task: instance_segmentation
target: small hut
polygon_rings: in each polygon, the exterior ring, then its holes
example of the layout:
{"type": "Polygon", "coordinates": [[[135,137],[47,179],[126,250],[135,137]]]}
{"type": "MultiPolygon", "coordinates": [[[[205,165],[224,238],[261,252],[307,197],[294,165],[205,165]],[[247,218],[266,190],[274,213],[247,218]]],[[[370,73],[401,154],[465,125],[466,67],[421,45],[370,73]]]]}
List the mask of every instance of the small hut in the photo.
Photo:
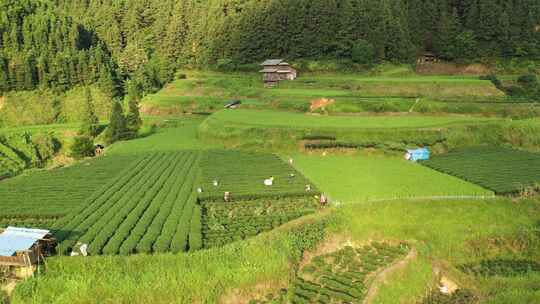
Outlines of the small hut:
{"type": "Polygon", "coordinates": [[[0,266],[29,267],[38,264],[43,257],[53,252],[56,241],[52,236],[49,230],[35,229],[9,227],[0,234],[0,266]]]}
{"type": "Polygon", "coordinates": [[[437,63],[440,61],[438,57],[434,54],[430,52],[426,52],[419,56],[417,60],[417,64],[428,64],[437,63]]]}
{"type": "Polygon", "coordinates": [[[103,154],[104,150],[105,150],[105,146],[101,144],[97,144],[96,146],[95,144],[95,155],[99,155],[103,154]]]}
{"type": "Polygon", "coordinates": [[[293,80],[297,78],[297,70],[293,68],[290,64],[286,62],[282,59],[270,59],[262,62],[263,69],[258,72],[263,73],[263,80],[266,87],[273,87],[277,85],[279,81],[286,80],[293,80]]]}
{"type": "Polygon", "coordinates": [[[405,159],[411,161],[415,162],[423,160],[429,160],[430,156],[430,152],[428,148],[420,148],[418,149],[409,149],[405,155],[405,159]]]}

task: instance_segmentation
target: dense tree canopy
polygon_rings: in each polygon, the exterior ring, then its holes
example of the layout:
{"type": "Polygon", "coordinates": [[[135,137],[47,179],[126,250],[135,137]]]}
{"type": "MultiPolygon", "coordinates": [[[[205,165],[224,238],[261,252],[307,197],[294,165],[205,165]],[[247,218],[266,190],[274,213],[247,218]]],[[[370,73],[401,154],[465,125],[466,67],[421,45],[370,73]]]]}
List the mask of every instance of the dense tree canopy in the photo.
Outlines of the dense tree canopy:
{"type": "Polygon", "coordinates": [[[445,59],[474,59],[478,57],[540,57],[540,2],[536,0],[266,0],[43,0],[0,0],[0,90],[33,89],[39,86],[63,89],[81,83],[96,82],[113,97],[123,92],[121,84],[124,78],[137,78],[144,91],[155,90],[173,77],[174,68],[185,65],[201,65],[214,64],[223,60],[240,64],[255,62],[268,57],[307,58],[351,58],[355,46],[366,41],[372,46],[377,60],[412,61],[419,52],[430,51],[445,59]]]}
{"type": "Polygon", "coordinates": [[[115,67],[105,45],[92,33],[79,24],[73,21],[72,17],[57,14],[54,5],[46,1],[14,0],[1,0],[0,5],[0,91],[15,90],[30,90],[40,87],[64,90],[78,84],[93,83],[104,77],[115,78],[115,67]]]}

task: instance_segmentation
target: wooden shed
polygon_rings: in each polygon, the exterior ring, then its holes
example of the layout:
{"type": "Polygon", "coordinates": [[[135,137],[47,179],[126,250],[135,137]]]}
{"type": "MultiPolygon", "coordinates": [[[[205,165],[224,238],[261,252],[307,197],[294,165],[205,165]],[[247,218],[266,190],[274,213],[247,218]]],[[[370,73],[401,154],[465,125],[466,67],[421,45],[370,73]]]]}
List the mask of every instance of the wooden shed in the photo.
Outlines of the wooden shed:
{"type": "Polygon", "coordinates": [[[0,234],[0,266],[7,266],[26,267],[36,265],[41,261],[43,257],[53,252],[56,241],[52,236],[49,230],[22,228],[9,227],[0,234]]]}
{"type": "Polygon", "coordinates": [[[430,52],[425,52],[417,58],[417,64],[427,64],[436,63],[440,61],[438,57],[434,54],[430,52]]]}
{"type": "Polygon", "coordinates": [[[270,59],[262,62],[263,69],[259,71],[263,75],[263,79],[265,86],[270,87],[276,86],[280,81],[285,80],[293,80],[297,78],[297,70],[288,63],[281,59],[270,59]]]}

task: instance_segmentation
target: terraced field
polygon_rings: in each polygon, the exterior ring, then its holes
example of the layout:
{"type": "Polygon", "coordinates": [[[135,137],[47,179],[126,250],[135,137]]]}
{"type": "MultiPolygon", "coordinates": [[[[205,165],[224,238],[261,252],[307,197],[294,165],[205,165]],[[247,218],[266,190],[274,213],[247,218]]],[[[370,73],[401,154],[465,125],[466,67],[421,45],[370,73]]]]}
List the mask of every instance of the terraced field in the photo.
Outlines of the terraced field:
{"type": "Polygon", "coordinates": [[[262,197],[283,197],[313,195],[317,194],[316,188],[302,174],[275,155],[266,153],[258,153],[224,150],[215,150],[204,153],[201,162],[201,177],[199,186],[204,191],[199,195],[200,201],[223,201],[224,192],[230,192],[233,200],[245,200],[258,199],[262,197]],[[264,180],[273,177],[273,186],[265,186],[264,180]],[[306,185],[311,185],[311,190],[306,192],[306,185]]]}
{"type": "Polygon", "coordinates": [[[306,304],[311,303],[362,303],[366,295],[374,273],[389,266],[395,261],[403,258],[411,250],[407,244],[392,245],[384,243],[373,243],[360,247],[347,246],[341,249],[314,257],[300,269],[288,292],[277,295],[268,296],[264,299],[257,299],[249,302],[255,304],[278,303],[306,304]]]}
{"type": "Polygon", "coordinates": [[[205,152],[160,152],[141,155],[124,170],[85,200],[83,205],[54,224],[55,237],[60,241],[59,252],[65,254],[83,244],[89,244],[89,253],[93,255],[108,254],[128,255],[138,253],[178,252],[222,245],[240,239],[244,239],[272,229],[284,223],[316,210],[316,187],[306,192],[305,185],[311,183],[298,172],[275,155],[229,151],[214,150],[205,152]],[[233,202],[223,203],[223,191],[230,191],[233,202]],[[275,185],[265,187],[263,180],[274,175],[275,185]],[[196,188],[202,188],[202,193],[197,193],[196,188]],[[215,187],[214,180],[218,183],[215,187]]]}
{"type": "Polygon", "coordinates": [[[422,164],[442,172],[453,175],[492,190],[498,194],[505,194],[518,192],[524,188],[536,185],[540,182],[540,154],[506,148],[488,147],[477,147],[457,150],[448,154],[437,156],[428,161],[422,162],[422,164]]]}
{"type": "Polygon", "coordinates": [[[62,242],[59,247],[60,253],[66,253],[79,242],[89,244],[89,253],[94,254],[123,254],[161,252],[171,251],[175,252],[186,251],[188,247],[188,240],[191,229],[191,220],[196,203],[196,197],[193,191],[193,185],[197,172],[197,163],[199,155],[197,152],[179,152],[175,153],[161,153],[149,154],[135,163],[112,181],[93,194],[86,202],[85,207],[64,218],[55,225],[57,238],[62,242]]]}
{"type": "Polygon", "coordinates": [[[339,129],[386,129],[399,128],[403,129],[428,128],[443,127],[466,124],[493,121],[493,119],[487,118],[464,116],[428,116],[414,115],[392,116],[331,116],[309,115],[297,113],[259,110],[240,110],[228,111],[224,110],[214,114],[210,119],[218,121],[225,125],[235,125],[240,128],[245,127],[288,128],[339,129]]]}

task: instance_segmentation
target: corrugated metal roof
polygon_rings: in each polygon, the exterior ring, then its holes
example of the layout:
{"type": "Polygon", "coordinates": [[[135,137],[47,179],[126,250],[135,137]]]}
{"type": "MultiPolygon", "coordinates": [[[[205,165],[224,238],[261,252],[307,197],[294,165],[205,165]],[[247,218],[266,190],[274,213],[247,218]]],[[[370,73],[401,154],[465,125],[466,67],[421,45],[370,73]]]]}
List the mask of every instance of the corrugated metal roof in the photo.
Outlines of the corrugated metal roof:
{"type": "Polygon", "coordinates": [[[26,250],[32,247],[35,242],[43,238],[51,232],[49,230],[35,229],[24,228],[8,227],[4,232],[0,234],[0,256],[13,256],[17,251],[26,250]]]}
{"type": "Polygon", "coordinates": [[[284,61],[283,59],[269,59],[265,61],[260,65],[264,66],[271,65],[278,65],[284,61]]]}
{"type": "Polygon", "coordinates": [[[278,71],[279,70],[275,69],[266,68],[264,69],[259,71],[259,72],[264,73],[274,73],[278,71]]]}

